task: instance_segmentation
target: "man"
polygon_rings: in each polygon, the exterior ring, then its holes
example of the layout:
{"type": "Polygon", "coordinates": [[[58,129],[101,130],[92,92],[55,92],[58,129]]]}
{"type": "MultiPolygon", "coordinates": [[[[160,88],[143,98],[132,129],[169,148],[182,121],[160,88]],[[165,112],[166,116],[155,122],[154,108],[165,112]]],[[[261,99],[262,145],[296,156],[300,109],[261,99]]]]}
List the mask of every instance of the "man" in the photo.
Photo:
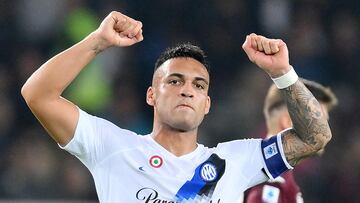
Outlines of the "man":
{"type": "Polygon", "coordinates": [[[103,21],[97,30],[90,34],[82,41],[54,57],[40,67],[28,80],[22,88],[22,95],[33,113],[52,137],[60,146],[74,155],[84,163],[93,175],[100,202],[112,203],[117,202],[233,202],[239,198],[239,187],[242,193],[248,188],[269,179],[273,179],[296,164],[300,160],[322,149],[331,138],[331,132],[326,119],[317,101],[298,78],[289,63],[287,46],[283,41],[270,39],[254,34],[247,36],[243,48],[250,59],[271,76],[285,97],[294,127],[268,140],[255,139],[251,140],[239,140],[220,144],[215,148],[209,148],[197,143],[197,135],[198,127],[210,108],[210,97],[208,96],[209,78],[208,68],[203,51],[195,46],[185,44],[165,51],[159,58],[155,66],[152,84],[147,91],[146,102],[154,108],[153,130],[150,135],[139,136],[130,131],[122,129],[103,119],[92,116],[81,110],[75,105],[60,96],[63,91],[79,73],[98,53],[112,46],[130,46],[143,40],[142,23],[118,12],[111,12],[103,21]]]}
{"type": "MultiPolygon", "coordinates": [[[[294,179],[292,171],[289,171],[284,173],[280,176],[273,180],[270,180],[265,183],[256,186],[246,191],[245,194],[244,202],[253,203],[298,203],[303,202],[300,190],[294,179]]],[[[268,131],[267,138],[269,138],[278,132],[288,129],[292,126],[291,118],[287,110],[286,103],[282,97],[281,93],[274,84],[269,89],[265,99],[264,112],[268,131]]],[[[327,88],[320,84],[313,81],[303,79],[301,80],[320,103],[325,116],[328,120],[328,114],[337,104],[337,98],[330,88],[327,88]]]]}

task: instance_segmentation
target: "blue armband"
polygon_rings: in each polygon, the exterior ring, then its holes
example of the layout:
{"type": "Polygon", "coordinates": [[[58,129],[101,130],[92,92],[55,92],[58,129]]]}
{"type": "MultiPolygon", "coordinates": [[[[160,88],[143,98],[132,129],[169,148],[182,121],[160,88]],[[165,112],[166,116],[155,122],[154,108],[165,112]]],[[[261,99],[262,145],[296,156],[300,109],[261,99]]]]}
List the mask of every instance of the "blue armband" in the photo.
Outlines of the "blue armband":
{"type": "Polygon", "coordinates": [[[268,176],[272,179],[274,179],[286,171],[293,168],[287,161],[285,156],[284,153],[282,145],[281,136],[279,133],[277,136],[274,136],[268,139],[262,140],[261,144],[261,148],[263,157],[265,164],[265,170],[268,176]]]}

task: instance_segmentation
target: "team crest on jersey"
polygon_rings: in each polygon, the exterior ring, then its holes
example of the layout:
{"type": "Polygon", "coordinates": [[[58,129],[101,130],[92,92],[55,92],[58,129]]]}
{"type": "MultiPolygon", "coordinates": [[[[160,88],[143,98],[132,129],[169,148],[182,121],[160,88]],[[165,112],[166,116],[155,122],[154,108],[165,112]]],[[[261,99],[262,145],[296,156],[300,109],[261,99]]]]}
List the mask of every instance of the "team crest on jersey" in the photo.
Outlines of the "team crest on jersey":
{"type": "Polygon", "coordinates": [[[200,173],[202,179],[206,182],[210,182],[216,180],[216,179],[218,176],[218,174],[215,165],[210,162],[206,162],[201,166],[200,173]]]}
{"type": "Polygon", "coordinates": [[[273,143],[267,146],[263,149],[264,151],[265,158],[268,159],[272,157],[278,153],[277,146],[276,148],[276,143],[273,143]]]}
{"type": "Polygon", "coordinates": [[[152,156],[149,161],[150,165],[154,168],[160,168],[162,166],[163,162],[163,160],[160,156],[156,155],[154,156],[152,156]]]}
{"type": "MultiPolygon", "coordinates": [[[[176,195],[176,198],[178,202],[201,202],[197,199],[200,198],[204,200],[203,198],[209,199],[210,200],[205,202],[211,203],[220,202],[220,200],[211,200],[213,193],[218,182],[221,178],[225,171],[225,160],[220,158],[217,154],[213,153],[207,160],[200,164],[196,167],[195,172],[192,178],[185,183],[178,191],[176,195]]],[[[202,202],[206,201],[201,201],[202,202]]]]}

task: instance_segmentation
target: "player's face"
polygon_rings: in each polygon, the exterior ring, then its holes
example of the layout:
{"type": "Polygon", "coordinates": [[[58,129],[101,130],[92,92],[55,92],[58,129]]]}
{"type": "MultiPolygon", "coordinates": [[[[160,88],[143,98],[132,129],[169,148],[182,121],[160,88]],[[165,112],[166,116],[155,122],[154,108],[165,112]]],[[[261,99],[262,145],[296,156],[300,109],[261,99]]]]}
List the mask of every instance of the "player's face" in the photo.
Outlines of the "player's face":
{"type": "Polygon", "coordinates": [[[154,74],[153,86],[149,88],[147,96],[147,102],[154,107],[155,122],[159,122],[179,131],[190,131],[196,129],[202,121],[205,115],[209,112],[210,104],[210,97],[208,96],[209,80],[209,75],[205,67],[199,62],[191,58],[185,58],[184,57],[171,59],[162,64],[154,74]]]}

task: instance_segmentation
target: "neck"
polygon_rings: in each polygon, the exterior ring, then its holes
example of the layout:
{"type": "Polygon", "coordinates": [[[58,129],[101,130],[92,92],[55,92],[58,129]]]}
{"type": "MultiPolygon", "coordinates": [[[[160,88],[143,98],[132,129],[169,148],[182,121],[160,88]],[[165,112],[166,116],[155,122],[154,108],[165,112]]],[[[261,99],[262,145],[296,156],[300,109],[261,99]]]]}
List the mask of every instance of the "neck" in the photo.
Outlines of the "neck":
{"type": "Polygon", "coordinates": [[[163,126],[158,125],[154,125],[154,128],[152,134],[153,139],[168,151],[176,156],[180,156],[193,152],[197,147],[197,129],[191,130],[193,131],[184,132],[162,125],[163,126]]]}

